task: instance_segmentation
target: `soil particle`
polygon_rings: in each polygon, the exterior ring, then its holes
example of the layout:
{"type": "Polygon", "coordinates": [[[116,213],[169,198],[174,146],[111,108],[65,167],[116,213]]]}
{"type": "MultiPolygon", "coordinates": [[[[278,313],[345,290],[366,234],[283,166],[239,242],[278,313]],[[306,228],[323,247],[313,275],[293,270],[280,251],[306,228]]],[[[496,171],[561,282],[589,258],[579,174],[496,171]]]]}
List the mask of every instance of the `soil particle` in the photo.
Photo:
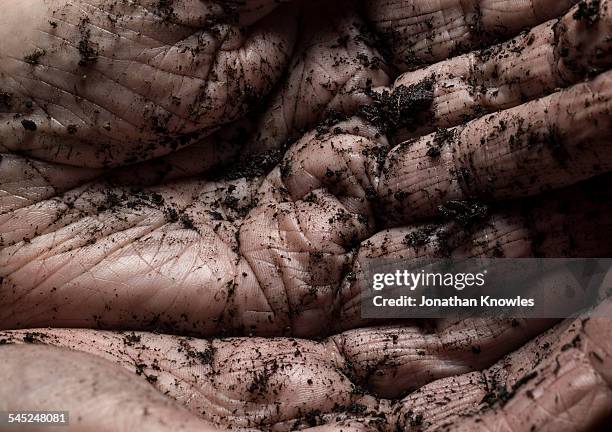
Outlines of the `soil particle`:
{"type": "Polygon", "coordinates": [[[158,378],[156,375],[148,375],[147,374],[146,379],[149,383],[153,383],[157,382],[158,378]]]}
{"type": "Polygon", "coordinates": [[[35,51],[25,56],[23,60],[27,63],[31,65],[38,65],[41,57],[45,56],[46,55],[46,51],[41,49],[36,49],[35,51]]]}
{"type": "Polygon", "coordinates": [[[157,205],[163,205],[164,203],[164,198],[159,193],[153,192],[150,197],[152,202],[157,205]]]}
{"type": "Polygon", "coordinates": [[[597,22],[599,19],[599,12],[600,0],[582,0],[578,5],[578,9],[574,12],[573,17],[575,20],[583,22],[590,26],[597,22]]]}
{"type": "Polygon", "coordinates": [[[158,16],[162,17],[165,20],[169,21],[175,18],[176,14],[172,6],[173,0],[159,0],[156,5],[155,12],[158,16]]]}
{"type": "Polygon", "coordinates": [[[78,46],[79,56],[80,54],[79,66],[89,66],[97,61],[98,53],[97,49],[95,48],[95,44],[91,42],[91,31],[88,27],[90,22],[89,18],[83,18],[79,25],[79,29],[81,36],[78,46]]]}
{"type": "Polygon", "coordinates": [[[169,222],[177,222],[179,219],[179,214],[177,210],[173,207],[167,207],[164,211],[166,219],[169,222]]]}
{"type": "Polygon", "coordinates": [[[433,143],[438,147],[441,147],[447,144],[453,143],[456,137],[456,129],[437,128],[433,139],[433,143]]]}
{"type": "Polygon", "coordinates": [[[421,426],[423,423],[423,415],[420,413],[416,414],[412,411],[410,410],[404,414],[404,422],[414,428],[421,426]]]}
{"type": "Polygon", "coordinates": [[[367,408],[365,405],[358,403],[352,402],[347,408],[347,412],[350,413],[358,414],[362,414],[366,412],[367,408]]]}
{"type": "Polygon", "coordinates": [[[416,249],[429,243],[437,229],[437,226],[431,225],[409,233],[404,237],[403,243],[407,245],[416,249]]]}
{"type": "Polygon", "coordinates": [[[493,385],[493,388],[485,395],[481,401],[483,403],[490,407],[494,405],[498,402],[503,406],[515,395],[518,390],[530,381],[538,376],[538,372],[536,370],[525,375],[518,380],[508,389],[505,385],[497,384],[493,385]]]}
{"type": "Polygon", "coordinates": [[[368,68],[372,70],[377,70],[382,69],[384,64],[384,60],[376,56],[370,57],[362,53],[356,55],[356,57],[364,67],[368,68]]]}
{"type": "Polygon", "coordinates": [[[180,343],[181,348],[180,350],[185,352],[186,356],[190,358],[194,359],[204,365],[212,365],[216,351],[215,347],[211,346],[202,351],[195,350],[186,340],[181,340],[180,343]]]}
{"type": "MultiPolygon", "coordinates": [[[[315,129],[317,133],[316,136],[319,139],[323,138],[326,134],[330,133],[332,127],[345,120],[347,120],[346,114],[333,110],[328,110],[325,114],[320,122],[316,125],[315,129]]],[[[342,129],[335,127],[334,130],[334,134],[342,133],[342,129]]]]}
{"type": "Polygon", "coordinates": [[[544,134],[543,140],[545,144],[550,150],[552,152],[553,156],[560,165],[566,166],[569,159],[569,154],[566,148],[564,147],[562,138],[559,132],[556,128],[551,127],[545,135],[544,134]]]}
{"type": "Polygon", "coordinates": [[[266,367],[264,370],[255,373],[252,381],[247,390],[249,393],[258,394],[264,394],[267,390],[271,373],[266,367]]]}
{"type": "Polygon", "coordinates": [[[146,365],[142,363],[139,363],[135,364],[136,374],[139,376],[141,376],[144,372],[145,367],[146,369],[146,365]]]}
{"type": "Polygon", "coordinates": [[[274,168],[282,159],[284,154],[285,147],[277,149],[273,149],[267,152],[250,156],[247,160],[241,161],[228,165],[219,166],[206,175],[209,180],[234,180],[242,178],[250,179],[258,177],[266,174],[274,168]]]}
{"type": "Polygon", "coordinates": [[[411,130],[415,129],[418,122],[419,115],[429,109],[433,101],[433,79],[426,79],[418,83],[409,86],[401,85],[394,88],[392,92],[386,90],[381,93],[374,92],[370,89],[366,89],[366,93],[374,100],[371,105],[360,107],[359,114],[368,121],[386,131],[391,132],[404,128],[411,130]]]}
{"type": "Polygon", "coordinates": [[[208,365],[212,364],[216,350],[214,347],[210,347],[203,351],[198,351],[197,353],[197,357],[202,364],[204,364],[208,365]]]}
{"type": "Polygon", "coordinates": [[[124,336],[124,343],[129,346],[131,346],[135,344],[140,343],[141,339],[141,337],[132,332],[133,333],[124,336]]]}
{"type": "Polygon", "coordinates": [[[193,230],[194,231],[198,231],[193,221],[187,214],[184,213],[180,215],[180,221],[182,225],[185,229],[193,230]]]}
{"type": "Polygon", "coordinates": [[[581,339],[580,335],[576,335],[570,343],[565,344],[561,347],[561,351],[566,351],[570,349],[579,347],[581,342],[581,339]]]}
{"type": "Polygon", "coordinates": [[[8,92],[0,91],[0,109],[4,107],[5,108],[11,108],[12,106],[12,98],[13,98],[12,94],[8,92]]]}
{"type": "Polygon", "coordinates": [[[23,337],[23,341],[27,343],[36,343],[47,337],[48,336],[44,334],[39,332],[26,332],[24,336],[23,337]]]}
{"type": "Polygon", "coordinates": [[[438,147],[429,147],[426,153],[427,156],[434,158],[440,156],[441,152],[440,148],[438,147]]]}
{"type": "Polygon", "coordinates": [[[438,215],[444,220],[451,220],[457,222],[461,227],[468,228],[473,226],[487,217],[489,213],[489,207],[486,205],[476,200],[451,200],[446,203],[438,207],[438,215]]]}
{"type": "Polygon", "coordinates": [[[320,410],[316,409],[318,410],[312,410],[306,413],[304,417],[304,419],[308,426],[313,427],[315,427],[324,424],[324,419],[322,418],[322,414],[320,410]]]}
{"type": "Polygon", "coordinates": [[[22,119],[21,122],[23,128],[28,131],[32,131],[32,132],[37,130],[37,126],[35,122],[31,120],[27,119],[22,119]]]}

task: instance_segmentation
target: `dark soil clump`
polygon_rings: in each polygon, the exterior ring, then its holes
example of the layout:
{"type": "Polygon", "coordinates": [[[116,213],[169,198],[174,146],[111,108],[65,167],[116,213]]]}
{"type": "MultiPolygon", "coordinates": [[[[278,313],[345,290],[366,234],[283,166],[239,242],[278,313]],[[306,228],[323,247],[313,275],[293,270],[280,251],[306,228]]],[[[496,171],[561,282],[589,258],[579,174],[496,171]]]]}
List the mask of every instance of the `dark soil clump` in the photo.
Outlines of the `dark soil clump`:
{"type": "Polygon", "coordinates": [[[206,175],[209,180],[234,180],[242,178],[250,179],[258,177],[266,174],[270,171],[282,160],[285,148],[273,149],[265,153],[257,154],[250,157],[246,160],[229,165],[219,166],[206,175]]]}
{"type": "Polygon", "coordinates": [[[0,92],[0,109],[3,108],[11,108],[13,104],[12,100],[13,98],[12,94],[7,92],[1,91],[0,92]]]}
{"type": "Polygon", "coordinates": [[[574,14],[573,13],[573,18],[578,21],[583,21],[588,25],[592,25],[596,23],[599,19],[599,12],[600,0],[583,0],[578,4],[578,8],[574,14]]]}
{"type": "Polygon", "coordinates": [[[382,94],[377,93],[370,90],[366,90],[369,96],[373,99],[373,103],[368,106],[362,106],[359,110],[359,114],[368,121],[376,126],[379,126],[383,131],[392,132],[404,128],[411,130],[415,128],[417,124],[421,114],[430,108],[433,101],[433,80],[427,79],[409,86],[401,85],[395,88],[390,92],[385,90],[382,94]]]}
{"type": "Polygon", "coordinates": [[[83,18],[80,23],[79,28],[81,34],[81,38],[78,45],[78,49],[80,57],[79,66],[89,66],[97,61],[98,53],[97,49],[94,48],[94,45],[91,41],[91,30],[87,26],[90,22],[88,18],[83,18]]]}
{"type": "Polygon", "coordinates": [[[26,55],[23,60],[27,63],[31,65],[38,65],[41,57],[45,56],[46,55],[46,51],[41,49],[36,49],[35,51],[30,54],[26,55]]]}
{"type": "Polygon", "coordinates": [[[33,132],[37,130],[37,126],[35,122],[31,120],[27,119],[25,119],[20,122],[25,130],[33,132]]]}
{"type": "Polygon", "coordinates": [[[450,220],[455,222],[465,228],[470,228],[487,217],[489,213],[489,207],[481,202],[474,200],[451,200],[446,203],[438,207],[438,215],[444,220],[450,220]]]}

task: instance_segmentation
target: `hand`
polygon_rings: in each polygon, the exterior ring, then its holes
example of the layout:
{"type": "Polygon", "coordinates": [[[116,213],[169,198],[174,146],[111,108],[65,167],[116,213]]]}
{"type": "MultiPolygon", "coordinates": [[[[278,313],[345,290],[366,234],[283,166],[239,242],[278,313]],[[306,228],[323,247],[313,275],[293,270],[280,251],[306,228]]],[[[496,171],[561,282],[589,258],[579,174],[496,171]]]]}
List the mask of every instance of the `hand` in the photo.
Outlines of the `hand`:
{"type": "Polygon", "coordinates": [[[236,338],[209,341],[147,333],[49,329],[34,332],[20,331],[0,332],[0,340],[12,345],[2,348],[5,360],[0,367],[4,384],[0,392],[5,402],[2,409],[46,409],[51,405],[71,410],[71,430],[126,430],[145,426],[150,430],[211,430],[215,427],[276,430],[323,429],[332,431],[448,430],[456,431],[503,430],[593,430],[609,417],[612,400],[609,330],[609,302],[595,311],[600,317],[563,322],[487,368],[482,369],[482,356],[490,359],[499,356],[499,337],[506,333],[524,336],[524,322],[504,330],[502,321],[489,326],[483,320],[462,324],[437,336],[398,326],[366,329],[341,334],[319,342],[297,339],[236,338]],[[408,392],[406,377],[414,376],[413,385],[430,371],[427,384],[404,397],[389,400],[377,396],[376,390],[388,391],[399,383],[408,392]],[[361,387],[367,373],[378,377],[378,384],[361,387]],[[176,400],[174,404],[145,384],[145,379],[161,392],[176,400]],[[453,349],[475,342],[481,351],[453,349]],[[25,342],[66,347],[61,349],[31,345],[21,345],[25,342]],[[41,382],[51,390],[40,392],[41,382]],[[471,334],[471,339],[456,339],[471,334]],[[448,375],[437,379],[441,372],[448,375]]]}
{"type": "Polygon", "coordinates": [[[4,3],[0,27],[0,36],[5,42],[0,49],[2,90],[6,100],[1,119],[4,150],[64,164],[96,168],[117,166],[164,155],[209,134],[217,128],[245,114],[250,106],[264,97],[281,75],[293,47],[296,24],[292,12],[272,1],[231,2],[215,1],[102,0],[69,2],[53,0],[10,1],[4,3]]]}
{"type": "MultiPolygon", "coordinates": [[[[424,336],[416,323],[405,323],[395,328],[366,328],[359,314],[359,284],[364,264],[375,257],[455,256],[605,256],[611,252],[600,233],[610,231],[609,175],[578,185],[574,184],[610,170],[612,158],[606,142],[610,131],[610,13],[608,2],[601,2],[595,15],[555,2],[553,15],[530,16],[518,6],[512,16],[482,15],[483,22],[506,22],[504,38],[559,14],[560,21],[543,23],[509,41],[446,60],[448,49],[433,43],[450,28],[452,14],[435,13],[432,20],[405,3],[399,8],[428,31],[415,32],[415,39],[380,40],[368,33],[366,23],[377,25],[375,15],[390,5],[359,11],[350,4],[316,6],[285,5],[270,13],[300,16],[298,33],[291,61],[270,50],[280,71],[288,61],[288,70],[261,108],[187,147],[153,151],[133,160],[120,155],[135,142],[115,132],[119,145],[100,160],[99,124],[88,126],[94,138],[74,137],[88,152],[58,153],[71,139],[51,143],[43,130],[9,141],[0,168],[5,194],[0,202],[2,234],[0,324],[3,328],[64,327],[155,330],[200,336],[259,335],[332,336],[320,353],[307,356],[312,376],[329,377],[321,359],[334,356],[329,341],[345,343],[340,360],[358,366],[344,374],[348,387],[326,383],[327,388],[338,388],[338,400],[354,402],[350,389],[356,383],[376,395],[394,398],[435,380],[486,368],[551,324],[528,321],[516,332],[510,322],[469,324],[437,323],[433,337],[424,336]],[[424,361],[402,365],[388,358],[389,341],[377,347],[374,341],[395,330],[408,336],[403,348],[412,354],[441,340],[458,340],[457,364],[428,373],[424,361]],[[441,61],[391,80],[402,67],[397,52],[427,42],[433,49],[412,53],[426,63],[441,61]],[[478,328],[478,346],[490,340],[493,348],[475,361],[469,328],[478,328]],[[556,188],[566,188],[528,201],[509,202],[505,200],[538,195],[556,188]],[[392,53],[392,67],[383,60],[389,47],[392,53]],[[573,202],[573,207],[558,209],[561,201],[573,202]],[[128,166],[170,152],[167,156],[128,166]],[[361,363],[354,356],[370,357],[361,363]]],[[[191,129],[200,138],[245,112],[215,120],[212,130],[207,123],[222,111],[216,107],[191,129]]],[[[310,414],[281,406],[266,426],[281,425],[290,420],[308,421],[310,414]]],[[[293,340],[261,340],[237,339],[241,349],[255,343],[274,353],[293,340]]],[[[303,406],[327,414],[314,423],[332,423],[328,398],[310,399],[303,406]]],[[[58,330],[59,338],[99,340],[114,337],[104,333],[58,330]]],[[[283,28],[264,20],[247,19],[249,25],[261,27],[262,34],[278,34],[283,28]]],[[[475,36],[452,51],[472,49],[489,41],[475,36]]],[[[364,399],[381,413],[386,402],[369,396],[364,399]]],[[[23,118],[8,110],[10,131],[23,118]]],[[[163,132],[172,139],[181,139],[183,127],[163,132]]],[[[243,427],[255,427],[253,416],[244,414],[243,427]]],[[[204,418],[225,427],[223,415],[204,418]]],[[[249,396],[240,388],[233,397],[241,402],[249,396]]],[[[165,336],[165,344],[179,344],[176,336],[165,336]]],[[[160,86],[161,90],[172,96],[174,88],[160,86]]],[[[110,357],[126,365],[119,352],[110,357]]],[[[448,351],[433,352],[446,360],[448,351]]],[[[166,138],[151,134],[152,143],[166,138]]],[[[398,416],[387,424],[402,424],[398,416]]],[[[245,360],[254,357],[246,347],[245,360]]]]}

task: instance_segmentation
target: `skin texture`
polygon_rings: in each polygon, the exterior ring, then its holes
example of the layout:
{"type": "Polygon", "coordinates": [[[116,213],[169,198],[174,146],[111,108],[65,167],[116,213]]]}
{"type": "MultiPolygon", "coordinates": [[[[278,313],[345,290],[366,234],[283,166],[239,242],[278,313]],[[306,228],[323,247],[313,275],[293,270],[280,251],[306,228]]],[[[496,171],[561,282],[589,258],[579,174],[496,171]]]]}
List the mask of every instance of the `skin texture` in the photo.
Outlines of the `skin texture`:
{"type": "MultiPolygon", "coordinates": [[[[352,133],[307,135],[285,155],[285,163],[271,172],[256,191],[254,183],[242,180],[219,183],[183,181],[160,188],[149,188],[135,192],[127,188],[112,188],[97,182],[63,194],[61,199],[54,198],[22,208],[5,218],[4,279],[2,324],[6,327],[61,326],[143,329],[157,326],[167,331],[210,335],[223,330],[238,333],[313,335],[323,334],[333,318],[348,308],[358,316],[341,287],[360,283],[350,283],[346,273],[360,264],[352,259],[372,243],[367,239],[385,224],[376,221],[368,191],[386,183],[378,181],[379,138],[359,122],[348,122],[336,127],[352,133]],[[84,286],[93,292],[91,296],[83,297],[84,286]],[[361,136],[354,135],[355,128],[360,128],[361,136]]],[[[583,198],[584,204],[578,208],[585,212],[600,206],[583,198]]],[[[604,210],[598,222],[607,227],[610,213],[604,210]]],[[[529,249],[509,254],[514,257],[529,256],[529,249]]],[[[583,227],[585,233],[598,231],[599,225],[583,227]]],[[[347,328],[343,321],[357,318],[351,315],[340,320],[340,327],[347,328]]],[[[579,255],[598,256],[588,250],[575,252],[579,255]]],[[[516,190],[515,178],[506,178],[510,185],[516,190]]],[[[556,165],[552,167],[564,173],[564,166],[556,165]]],[[[549,237],[546,227],[539,236],[549,237]]],[[[394,162],[393,150],[387,160],[394,162]]],[[[534,159],[536,165],[547,159],[534,159]]]]}
{"type": "Polygon", "coordinates": [[[424,2],[417,0],[378,0],[363,2],[366,14],[373,26],[389,40],[394,63],[401,69],[413,68],[451,57],[458,52],[465,52],[492,41],[513,36],[524,28],[528,28],[560,15],[577,1],[571,0],[529,0],[517,2],[510,0],[443,0],[436,2],[424,2]]]}
{"type": "MultiPolygon", "coordinates": [[[[341,423],[343,427],[350,420],[385,431],[410,425],[429,430],[468,430],[496,423],[514,430],[534,426],[543,430],[587,430],[605,421],[610,412],[612,393],[610,386],[610,348],[600,332],[607,332],[609,318],[580,319],[564,322],[482,371],[468,372],[471,367],[484,365],[475,352],[456,353],[457,357],[429,357],[427,352],[420,361],[441,367],[455,360],[454,369],[450,377],[430,376],[430,383],[401,399],[389,400],[376,397],[365,388],[357,387],[351,369],[359,370],[359,366],[347,361],[344,343],[351,333],[320,342],[295,339],[228,339],[207,341],[138,333],[113,333],[82,330],[44,330],[3,332],[2,336],[7,346],[0,348],[11,358],[21,354],[14,344],[32,343],[53,345],[91,352],[119,363],[212,422],[229,427],[287,430],[329,423],[341,423]],[[524,412],[524,405],[535,401],[545,414],[514,418],[512,412],[524,412]],[[567,393],[567,381],[580,383],[567,393]],[[584,403],[590,404],[590,410],[584,410],[584,403]]],[[[384,350],[368,350],[370,356],[382,356],[411,344],[407,328],[363,329],[361,335],[371,343],[384,342],[384,350]]],[[[99,373],[111,373],[110,363],[80,353],[83,362],[91,361],[90,371],[108,367],[99,373]]],[[[481,322],[473,322],[462,330],[472,329],[479,341],[487,339],[481,322]]],[[[59,350],[30,347],[29,351],[53,358],[61,355],[59,350]]],[[[132,390],[135,404],[144,403],[143,389],[139,386],[132,390]]],[[[521,331],[520,323],[499,333],[497,337],[521,331]]],[[[419,348],[429,351],[437,344],[425,341],[419,348]]],[[[62,388],[61,379],[72,380],[73,374],[54,378],[62,388]]],[[[112,373],[121,376],[127,373],[116,366],[112,373]]],[[[35,362],[25,373],[38,373],[35,362]]],[[[67,357],[80,358],[72,351],[65,351],[67,357]]],[[[88,372],[88,380],[98,378],[98,374],[88,372]]],[[[3,365],[3,371],[9,369],[11,365],[3,365]]],[[[498,331],[505,326],[500,321],[498,331]]]]}
{"type": "MultiPolygon", "coordinates": [[[[0,359],[0,410],[48,409],[51,402],[71,412],[71,430],[248,430],[379,431],[416,430],[559,431],[604,430],[612,414],[610,318],[554,320],[452,319],[387,321],[362,319],[359,306],[366,267],[375,260],[453,257],[610,257],[612,222],[612,148],[611,1],[445,1],[294,2],[250,1],[10,1],[2,5],[0,60],[0,359]]],[[[561,299],[554,273],[549,280],[551,305],[561,299]]],[[[596,311],[601,317],[612,313],[605,302],[596,311]]]]}
{"type": "Polygon", "coordinates": [[[588,178],[611,169],[612,155],[606,145],[612,130],[608,121],[611,109],[610,98],[606,93],[611,86],[612,74],[606,72],[593,80],[516,107],[485,116],[458,127],[446,129],[444,133],[433,133],[399,145],[388,154],[382,171],[383,175],[379,185],[385,200],[398,212],[412,218],[420,218],[433,215],[437,207],[450,200],[463,200],[470,197],[479,197],[497,200],[534,195],[550,189],[566,185],[567,160],[572,160],[573,179],[588,178]],[[432,147],[439,155],[434,158],[430,157],[432,147]]]}
{"type": "MultiPolygon", "coordinates": [[[[45,410],[53,398],[59,398],[53,403],[60,404],[70,411],[70,427],[64,430],[77,431],[100,431],[131,430],[142,427],[152,431],[178,430],[183,431],[214,431],[215,428],[187,412],[176,404],[171,402],[153,389],[144,381],[138,380],[115,365],[98,357],[78,352],[40,347],[15,346],[3,349],[3,361],[2,372],[4,384],[2,410],[18,410],[26,408],[33,410],[45,410]],[[34,390],[52,373],[54,377],[54,383],[48,383],[59,389],[44,396],[34,390]],[[11,372],[18,368],[21,372],[20,377],[11,372]]],[[[27,430],[45,430],[41,427],[27,430]]]]}
{"type": "Polygon", "coordinates": [[[12,95],[8,112],[2,114],[2,149],[25,152],[34,157],[71,165],[105,167],[149,159],[165,154],[209,134],[221,125],[237,118],[248,111],[248,106],[264,96],[280,76],[293,46],[295,34],[295,20],[284,10],[266,17],[271,8],[266,6],[256,14],[248,13],[249,27],[241,27],[239,6],[220,2],[180,1],[167,4],[145,0],[133,3],[37,1],[15,1],[4,4],[9,14],[4,14],[0,26],[2,39],[13,41],[4,45],[0,52],[4,62],[0,69],[4,90],[12,95]],[[27,22],[14,33],[13,22],[27,22]]]}
{"type": "Polygon", "coordinates": [[[477,51],[443,60],[430,66],[400,75],[393,86],[410,85],[427,78],[433,79],[434,98],[431,110],[414,129],[402,131],[401,137],[405,139],[424,135],[440,127],[447,128],[463,124],[465,120],[481,116],[486,113],[514,107],[527,101],[569,86],[608,69],[611,61],[611,12],[609,7],[603,7],[598,21],[586,28],[574,19],[575,9],[570,10],[562,16],[548,21],[511,39],[477,51]]]}

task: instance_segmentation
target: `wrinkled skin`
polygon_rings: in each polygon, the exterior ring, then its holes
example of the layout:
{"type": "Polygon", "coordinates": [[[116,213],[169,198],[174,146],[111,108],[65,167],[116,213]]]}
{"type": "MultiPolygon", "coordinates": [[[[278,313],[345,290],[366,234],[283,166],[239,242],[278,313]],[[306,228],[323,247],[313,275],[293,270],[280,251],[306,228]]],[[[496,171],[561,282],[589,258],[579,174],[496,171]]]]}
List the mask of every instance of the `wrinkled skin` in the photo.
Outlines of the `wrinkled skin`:
{"type": "Polygon", "coordinates": [[[3,147],[12,151],[27,152],[30,156],[71,165],[98,167],[114,166],[163,155],[206,135],[220,126],[243,115],[251,104],[264,96],[281,75],[293,46],[295,35],[295,18],[283,8],[271,14],[276,5],[271,1],[245,4],[215,1],[193,1],[159,2],[146,0],[133,2],[12,0],[4,3],[0,37],[7,42],[1,48],[3,64],[0,70],[5,91],[12,95],[7,112],[2,115],[3,147]],[[14,30],[12,22],[24,23],[14,30]],[[23,120],[30,122],[28,128],[23,127],[23,120]]]}
{"type": "MultiPolygon", "coordinates": [[[[71,430],[340,430],[344,431],[447,430],[604,430],[612,414],[612,320],[601,318],[556,321],[485,319],[385,322],[364,320],[360,314],[360,287],[368,261],[382,258],[457,257],[604,257],[612,254],[612,148],[612,1],[463,1],[276,2],[270,1],[10,1],[3,3],[0,25],[0,99],[0,377],[0,410],[60,407],[71,412],[71,430]]],[[[603,303],[597,314],[612,315],[609,303],[603,303]]]]}

